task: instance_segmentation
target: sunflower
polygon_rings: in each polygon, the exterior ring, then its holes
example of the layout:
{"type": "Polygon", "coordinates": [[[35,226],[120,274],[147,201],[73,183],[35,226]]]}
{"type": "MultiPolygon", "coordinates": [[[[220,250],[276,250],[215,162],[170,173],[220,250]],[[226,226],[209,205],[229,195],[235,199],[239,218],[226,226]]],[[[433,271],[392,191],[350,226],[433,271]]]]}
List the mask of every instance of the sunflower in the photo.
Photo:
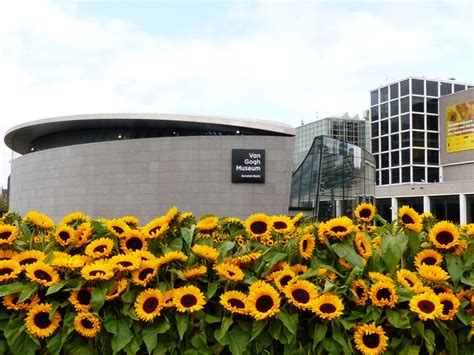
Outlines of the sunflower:
{"type": "Polygon", "coordinates": [[[64,247],[66,247],[75,241],[76,235],[76,231],[70,226],[65,224],[61,224],[59,225],[58,225],[54,233],[54,237],[58,244],[59,244],[64,247]]]}
{"type": "Polygon", "coordinates": [[[240,227],[243,227],[243,223],[239,218],[233,217],[227,217],[223,219],[221,223],[223,226],[232,225],[236,225],[240,227]]]}
{"type": "Polygon", "coordinates": [[[162,293],[157,289],[150,288],[143,291],[138,295],[134,304],[135,313],[139,319],[144,321],[149,322],[153,321],[158,315],[159,317],[162,307],[162,293]]]}
{"type": "Polygon", "coordinates": [[[468,245],[469,245],[467,240],[463,240],[459,239],[457,244],[453,251],[452,250],[452,254],[456,256],[460,256],[464,254],[464,253],[467,249],[468,245]]]}
{"type": "Polygon", "coordinates": [[[221,295],[219,303],[227,310],[233,313],[242,314],[247,314],[246,304],[247,300],[247,296],[243,292],[237,291],[227,291],[221,295]]]}
{"type": "Polygon", "coordinates": [[[245,225],[245,229],[249,238],[252,239],[259,238],[270,235],[272,228],[272,218],[266,214],[260,213],[258,214],[254,214],[248,217],[244,224],[245,225]]]}
{"type": "Polygon", "coordinates": [[[371,286],[369,295],[372,302],[374,306],[381,307],[386,307],[393,308],[397,300],[397,297],[394,286],[392,282],[386,282],[380,281],[382,282],[378,282],[371,286]]]}
{"type": "Polygon", "coordinates": [[[158,267],[160,267],[169,263],[176,261],[185,262],[189,259],[187,255],[180,251],[172,251],[165,254],[157,259],[158,263],[158,267]]]}
{"type": "Polygon", "coordinates": [[[416,232],[420,232],[421,231],[423,226],[422,224],[422,220],[419,214],[412,208],[406,205],[404,205],[399,209],[398,213],[398,217],[406,228],[412,230],[416,232]]]}
{"type": "Polygon", "coordinates": [[[20,273],[21,273],[22,269],[17,261],[13,259],[9,260],[10,259],[3,259],[5,260],[0,260],[0,282],[3,281],[7,281],[12,280],[17,278],[20,273]]]}
{"type": "Polygon", "coordinates": [[[0,261],[3,260],[9,260],[14,259],[16,255],[18,255],[17,251],[11,250],[0,249],[0,261]]]}
{"type": "Polygon", "coordinates": [[[86,312],[90,310],[91,308],[91,304],[90,304],[92,297],[93,288],[84,288],[72,292],[69,298],[68,299],[70,303],[74,308],[77,312],[86,312]]]}
{"type": "Polygon", "coordinates": [[[107,228],[110,233],[119,238],[121,238],[125,236],[126,231],[130,230],[130,228],[123,220],[117,219],[112,219],[107,222],[107,228]]]}
{"type": "Polygon", "coordinates": [[[466,233],[468,237],[470,237],[474,236],[474,223],[468,223],[470,224],[466,224],[462,225],[461,230],[465,233],[466,233]]]}
{"type": "Polygon", "coordinates": [[[325,232],[330,236],[339,240],[341,240],[348,236],[354,230],[354,226],[352,221],[348,216],[343,216],[328,220],[324,225],[325,232]]]}
{"type": "Polygon", "coordinates": [[[135,252],[131,253],[125,254],[120,254],[116,255],[109,259],[110,264],[120,271],[133,271],[139,268],[141,264],[141,259],[139,255],[135,252]]]}
{"type": "Polygon", "coordinates": [[[110,301],[115,299],[120,296],[122,292],[126,290],[128,283],[127,279],[121,279],[116,281],[112,289],[106,294],[105,299],[106,301],[110,301]]]}
{"type": "Polygon", "coordinates": [[[210,261],[216,262],[220,256],[218,251],[214,248],[206,245],[194,244],[191,249],[195,255],[203,258],[210,261]]]}
{"type": "Polygon", "coordinates": [[[191,220],[194,217],[192,212],[183,212],[185,213],[180,213],[178,217],[178,223],[183,224],[188,219],[191,221],[191,220]]]}
{"type": "Polygon", "coordinates": [[[120,247],[124,253],[129,253],[142,250],[146,251],[148,248],[148,243],[144,235],[140,231],[136,230],[130,230],[125,233],[125,237],[120,240],[120,247]]]}
{"type": "Polygon", "coordinates": [[[353,268],[352,264],[351,264],[346,260],[348,259],[343,258],[339,258],[338,261],[339,265],[340,265],[346,270],[351,270],[353,268]]]}
{"type": "Polygon", "coordinates": [[[368,298],[369,291],[367,285],[363,279],[357,279],[359,280],[354,280],[351,284],[351,288],[355,294],[356,296],[356,305],[360,306],[364,306],[368,298]]]}
{"type": "Polygon", "coordinates": [[[101,328],[100,319],[96,316],[91,313],[85,312],[81,312],[76,315],[73,322],[75,330],[81,335],[89,338],[93,338],[100,332],[101,328]]]}
{"type": "Polygon", "coordinates": [[[173,302],[175,307],[177,311],[181,312],[185,312],[187,311],[191,313],[197,311],[201,310],[204,306],[206,302],[204,295],[197,287],[190,285],[191,286],[186,286],[174,289],[173,302]]]}
{"type": "Polygon", "coordinates": [[[141,286],[146,287],[151,280],[156,277],[158,270],[158,260],[150,260],[148,261],[142,261],[140,268],[132,272],[132,283],[141,286]]]}
{"type": "Polygon", "coordinates": [[[372,239],[372,245],[374,249],[380,249],[381,247],[381,237],[379,236],[377,236],[372,239]]]}
{"type": "Polygon", "coordinates": [[[12,245],[16,237],[17,231],[16,227],[13,225],[4,224],[6,225],[0,225],[0,246],[5,245],[12,245]]]}
{"type": "Polygon", "coordinates": [[[153,239],[163,236],[169,229],[169,225],[165,217],[159,217],[161,218],[156,218],[151,221],[145,225],[142,229],[143,234],[148,238],[153,239]]]}
{"type": "Polygon", "coordinates": [[[324,222],[320,222],[318,226],[317,234],[319,243],[324,245],[326,243],[327,237],[327,233],[328,231],[325,223],[324,222]]]}
{"type": "Polygon", "coordinates": [[[315,285],[309,281],[305,280],[298,280],[287,285],[284,289],[284,293],[288,300],[292,304],[298,308],[303,310],[312,308],[313,301],[317,298],[318,292],[315,285]]]}
{"type": "Polygon", "coordinates": [[[454,224],[450,222],[446,221],[440,221],[433,226],[429,233],[429,238],[436,248],[441,249],[449,249],[452,247],[456,246],[459,240],[460,233],[454,224]]]}
{"type": "Polygon", "coordinates": [[[27,250],[16,255],[14,258],[20,265],[20,266],[24,267],[39,261],[43,261],[45,257],[45,255],[42,251],[36,250],[27,250]]]}
{"type": "Polygon", "coordinates": [[[294,225],[298,225],[301,221],[302,223],[303,217],[304,219],[304,214],[301,212],[300,212],[292,218],[292,221],[294,225]]]}
{"type": "Polygon", "coordinates": [[[456,296],[459,300],[464,299],[468,300],[468,304],[463,308],[464,312],[469,313],[474,313],[474,292],[470,290],[466,289],[463,289],[457,293],[456,296]]]}
{"type": "Polygon", "coordinates": [[[405,288],[409,290],[415,291],[419,288],[418,287],[422,285],[422,283],[418,278],[415,273],[407,269],[400,269],[397,273],[397,279],[400,285],[405,288]]]}
{"type": "Polygon", "coordinates": [[[75,238],[77,241],[74,247],[77,248],[81,247],[87,243],[91,236],[93,232],[93,230],[92,226],[90,222],[85,222],[80,225],[76,231],[75,238]]]}
{"type": "Polygon", "coordinates": [[[363,258],[366,259],[370,258],[373,254],[373,251],[371,243],[368,237],[363,233],[360,232],[356,234],[354,241],[358,254],[363,258]]]}
{"type": "Polygon", "coordinates": [[[174,300],[174,289],[172,289],[165,291],[162,295],[162,307],[165,308],[173,308],[175,307],[174,300]]]}
{"type": "Polygon", "coordinates": [[[420,268],[419,267],[424,264],[427,265],[435,265],[439,266],[442,262],[443,261],[443,257],[440,253],[435,250],[431,249],[426,249],[417,253],[417,254],[414,259],[414,264],[416,268],[420,268]]]}
{"type": "Polygon", "coordinates": [[[279,312],[280,308],[280,298],[277,290],[270,285],[262,281],[258,281],[250,286],[249,290],[249,294],[247,298],[246,305],[248,312],[253,318],[257,320],[261,320],[272,316],[279,312]]]}
{"type": "Polygon", "coordinates": [[[442,314],[438,317],[441,319],[446,321],[447,320],[452,320],[455,316],[459,308],[460,302],[459,300],[454,294],[450,293],[439,293],[438,297],[443,307],[442,314]]]}
{"type": "Polygon", "coordinates": [[[243,235],[239,235],[234,238],[234,239],[238,246],[241,247],[245,246],[246,243],[245,238],[243,235]]]}
{"type": "Polygon", "coordinates": [[[54,223],[53,220],[44,214],[40,213],[36,211],[31,211],[27,213],[23,219],[24,222],[30,223],[34,226],[41,229],[50,229],[54,227],[54,223]]]}
{"type": "Polygon", "coordinates": [[[315,239],[313,235],[309,234],[305,234],[299,239],[298,244],[298,248],[300,257],[304,259],[309,259],[312,255],[313,252],[315,248],[315,239]]]}
{"type": "Polygon", "coordinates": [[[328,293],[326,293],[316,298],[314,302],[312,310],[316,314],[323,319],[332,320],[339,317],[343,314],[344,308],[342,301],[338,296],[328,293]]]}
{"type": "Polygon", "coordinates": [[[294,225],[293,221],[290,217],[282,215],[278,215],[280,216],[275,216],[271,217],[272,219],[272,227],[274,231],[278,233],[287,234],[292,233],[294,229],[294,225]]]}
{"type": "Polygon", "coordinates": [[[119,220],[123,221],[129,228],[133,229],[139,226],[139,219],[134,216],[122,216],[119,220]]]}
{"type": "Polygon", "coordinates": [[[48,287],[57,283],[60,281],[60,277],[54,267],[41,261],[36,262],[26,266],[26,276],[31,280],[43,286],[48,287]]]}
{"type": "Polygon", "coordinates": [[[31,296],[27,299],[22,302],[18,303],[18,302],[20,295],[19,293],[17,294],[12,294],[4,296],[2,303],[8,310],[13,310],[17,311],[24,310],[29,310],[35,304],[39,303],[40,299],[37,295],[33,295],[31,296]]]}
{"type": "Polygon", "coordinates": [[[196,229],[199,231],[210,231],[217,227],[219,221],[218,217],[214,216],[211,216],[203,218],[196,224],[196,229]]]}
{"type": "Polygon", "coordinates": [[[112,265],[107,261],[103,260],[99,260],[83,267],[81,271],[82,278],[89,281],[93,281],[108,280],[114,277],[114,265],[112,265]]]}
{"type": "Polygon", "coordinates": [[[393,284],[393,280],[390,277],[378,272],[369,272],[368,275],[371,280],[381,282],[388,282],[393,284]]]}
{"type": "Polygon", "coordinates": [[[87,222],[91,221],[90,220],[89,216],[85,215],[82,212],[78,211],[76,212],[72,212],[65,216],[59,224],[60,225],[65,225],[74,227],[80,224],[87,222]]]}
{"type": "Polygon", "coordinates": [[[410,309],[413,312],[417,313],[420,319],[424,321],[431,319],[439,318],[442,314],[443,310],[443,306],[440,301],[439,297],[433,293],[429,292],[416,295],[412,297],[409,303],[410,309]]]}
{"type": "Polygon", "coordinates": [[[214,266],[214,270],[223,278],[229,281],[235,282],[243,280],[245,275],[244,274],[242,270],[237,266],[232,264],[225,263],[221,263],[214,266]]]}
{"type": "Polygon", "coordinates": [[[449,274],[439,266],[435,265],[430,265],[422,264],[417,269],[421,277],[422,277],[426,280],[434,282],[438,282],[448,280],[449,278],[449,274]]]}
{"type": "Polygon", "coordinates": [[[275,272],[272,278],[275,284],[279,290],[283,292],[285,287],[290,283],[296,280],[297,277],[295,272],[293,271],[292,271],[289,267],[282,270],[275,272]]]}
{"type": "Polygon", "coordinates": [[[164,217],[170,225],[173,220],[174,220],[178,213],[178,209],[176,206],[172,206],[165,215],[164,217]]]}
{"type": "Polygon", "coordinates": [[[356,327],[356,331],[354,335],[354,341],[357,349],[364,355],[376,355],[384,353],[387,348],[388,344],[388,338],[385,333],[381,326],[377,326],[373,323],[369,324],[360,325],[356,327]]]}
{"type": "Polygon", "coordinates": [[[364,222],[371,222],[375,216],[376,212],[376,210],[375,206],[369,203],[360,203],[356,208],[354,212],[354,214],[359,221],[364,222]]]}
{"type": "Polygon", "coordinates": [[[188,269],[187,269],[183,271],[183,277],[187,280],[203,276],[207,274],[207,266],[201,264],[188,269]]]}
{"type": "Polygon", "coordinates": [[[263,254],[260,250],[255,252],[238,256],[230,257],[225,259],[224,262],[242,267],[246,267],[251,265],[255,261],[259,259],[263,254]]]}
{"type": "Polygon", "coordinates": [[[442,293],[453,293],[453,292],[448,286],[440,284],[435,284],[437,285],[433,285],[432,288],[431,288],[434,293],[438,295],[442,293]]]}
{"type": "Polygon", "coordinates": [[[95,240],[89,243],[85,249],[84,253],[88,256],[95,259],[103,258],[109,256],[114,246],[114,241],[110,238],[104,237],[95,240]]]}
{"type": "Polygon", "coordinates": [[[296,264],[294,265],[293,265],[289,268],[297,275],[301,275],[307,272],[308,268],[306,265],[300,264],[296,264]]]}
{"type": "Polygon", "coordinates": [[[30,334],[34,337],[39,338],[45,338],[51,336],[58,327],[61,320],[61,315],[56,310],[53,315],[50,314],[53,307],[52,304],[48,303],[43,304],[39,303],[32,306],[30,310],[29,310],[25,319],[25,324],[26,328],[30,334]]]}
{"type": "Polygon", "coordinates": [[[82,255],[70,255],[66,253],[58,252],[53,252],[53,259],[50,264],[57,269],[61,269],[72,270],[82,268],[87,261],[88,261],[89,257],[82,255]]]}

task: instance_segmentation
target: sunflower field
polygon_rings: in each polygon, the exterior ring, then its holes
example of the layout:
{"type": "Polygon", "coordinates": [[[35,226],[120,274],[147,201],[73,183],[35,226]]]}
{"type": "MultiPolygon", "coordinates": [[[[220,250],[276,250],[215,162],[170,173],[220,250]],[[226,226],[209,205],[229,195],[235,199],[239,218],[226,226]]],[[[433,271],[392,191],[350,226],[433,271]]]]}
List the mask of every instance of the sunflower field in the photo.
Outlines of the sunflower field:
{"type": "Polygon", "coordinates": [[[419,214],[408,206],[400,207],[397,221],[388,223],[378,216],[373,205],[363,202],[354,210],[355,220],[345,216],[315,223],[300,214],[293,217],[255,214],[244,220],[206,215],[197,220],[191,213],[172,208],[165,215],[141,225],[134,216],[92,220],[81,212],[70,213],[57,225],[46,215],[33,210],[23,217],[11,211],[0,219],[0,354],[7,354],[251,354],[472,354],[474,347],[474,248],[473,244],[474,224],[456,225],[448,221],[439,221],[429,213],[419,214]]]}

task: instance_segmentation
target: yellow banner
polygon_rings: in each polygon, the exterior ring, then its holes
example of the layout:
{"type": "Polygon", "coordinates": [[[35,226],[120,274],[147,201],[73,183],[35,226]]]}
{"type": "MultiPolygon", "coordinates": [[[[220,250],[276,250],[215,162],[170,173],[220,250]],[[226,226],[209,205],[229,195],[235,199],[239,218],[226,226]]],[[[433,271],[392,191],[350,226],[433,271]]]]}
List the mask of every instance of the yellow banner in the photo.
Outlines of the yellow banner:
{"type": "Polygon", "coordinates": [[[451,106],[448,106],[446,111],[447,133],[447,152],[449,153],[467,150],[474,149],[474,101],[470,101],[451,106]]]}

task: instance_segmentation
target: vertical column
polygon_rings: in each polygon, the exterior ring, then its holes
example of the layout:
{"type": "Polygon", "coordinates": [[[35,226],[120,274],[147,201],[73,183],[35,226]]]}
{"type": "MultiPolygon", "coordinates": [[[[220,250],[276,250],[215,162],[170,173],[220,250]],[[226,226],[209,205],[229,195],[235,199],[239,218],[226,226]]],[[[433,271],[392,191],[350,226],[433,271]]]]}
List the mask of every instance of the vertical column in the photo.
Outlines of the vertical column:
{"type": "Polygon", "coordinates": [[[396,197],[392,197],[391,200],[391,207],[392,221],[398,218],[398,202],[396,197]]]}
{"type": "Polygon", "coordinates": [[[468,223],[467,222],[467,202],[466,195],[464,194],[460,194],[459,197],[459,205],[460,225],[468,223]]]}
{"type": "Polygon", "coordinates": [[[424,195],[423,198],[423,212],[430,212],[430,200],[429,196],[424,195]]]}

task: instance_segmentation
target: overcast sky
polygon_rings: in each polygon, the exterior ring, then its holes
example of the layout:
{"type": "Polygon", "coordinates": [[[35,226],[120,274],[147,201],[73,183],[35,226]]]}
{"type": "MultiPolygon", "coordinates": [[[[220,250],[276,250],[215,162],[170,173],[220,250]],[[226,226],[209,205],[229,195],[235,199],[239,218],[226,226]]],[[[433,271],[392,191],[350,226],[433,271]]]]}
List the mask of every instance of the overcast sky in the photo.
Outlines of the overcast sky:
{"type": "Polygon", "coordinates": [[[214,115],[272,120],[295,126],[323,117],[344,112],[361,115],[369,105],[369,91],[390,81],[409,76],[422,76],[446,79],[452,77],[464,82],[474,83],[474,1],[221,1],[97,0],[81,1],[1,0],[0,5],[0,106],[2,139],[0,145],[0,185],[5,186],[10,169],[11,152],[3,142],[3,134],[14,125],[47,117],[88,113],[143,112],[214,115]]]}

